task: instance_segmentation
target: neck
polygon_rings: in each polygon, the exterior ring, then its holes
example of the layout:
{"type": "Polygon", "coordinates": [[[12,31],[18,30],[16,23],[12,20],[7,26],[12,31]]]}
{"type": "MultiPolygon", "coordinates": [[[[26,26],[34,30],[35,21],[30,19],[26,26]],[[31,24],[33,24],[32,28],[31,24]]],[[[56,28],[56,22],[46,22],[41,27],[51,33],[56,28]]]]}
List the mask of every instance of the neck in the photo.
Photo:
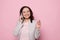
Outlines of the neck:
{"type": "Polygon", "coordinates": [[[27,22],[31,19],[27,18],[23,21],[27,22]]]}

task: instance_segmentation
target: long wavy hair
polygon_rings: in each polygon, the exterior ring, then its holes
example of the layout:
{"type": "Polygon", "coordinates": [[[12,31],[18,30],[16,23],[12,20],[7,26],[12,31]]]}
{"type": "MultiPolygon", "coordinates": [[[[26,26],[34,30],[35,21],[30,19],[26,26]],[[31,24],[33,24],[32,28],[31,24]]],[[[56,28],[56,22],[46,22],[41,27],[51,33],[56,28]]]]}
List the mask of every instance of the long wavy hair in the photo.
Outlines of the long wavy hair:
{"type": "Polygon", "coordinates": [[[24,8],[28,8],[30,12],[30,17],[29,17],[31,22],[31,24],[34,19],[33,13],[30,7],[26,6],[24,6],[22,7],[21,8],[19,13],[21,13],[19,14],[23,16],[23,20],[22,23],[23,23],[25,18],[24,17],[22,12],[24,8]]]}

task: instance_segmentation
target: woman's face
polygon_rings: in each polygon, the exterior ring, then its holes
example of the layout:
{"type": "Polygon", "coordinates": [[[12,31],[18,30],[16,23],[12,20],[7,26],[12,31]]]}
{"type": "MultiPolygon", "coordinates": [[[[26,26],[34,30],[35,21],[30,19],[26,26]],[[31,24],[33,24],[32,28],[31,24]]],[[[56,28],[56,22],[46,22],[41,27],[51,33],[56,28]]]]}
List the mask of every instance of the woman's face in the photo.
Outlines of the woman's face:
{"type": "Polygon", "coordinates": [[[30,17],[30,10],[28,8],[24,8],[22,12],[23,14],[23,16],[25,19],[30,17]]]}

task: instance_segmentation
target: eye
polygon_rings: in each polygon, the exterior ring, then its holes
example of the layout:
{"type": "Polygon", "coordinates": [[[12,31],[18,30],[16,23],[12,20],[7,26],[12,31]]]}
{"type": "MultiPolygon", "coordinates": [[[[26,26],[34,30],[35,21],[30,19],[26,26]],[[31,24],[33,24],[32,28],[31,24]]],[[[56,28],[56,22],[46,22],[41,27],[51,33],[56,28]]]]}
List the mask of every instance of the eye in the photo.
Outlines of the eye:
{"type": "Polygon", "coordinates": [[[25,11],[21,12],[24,13],[25,13],[25,11]]]}
{"type": "Polygon", "coordinates": [[[26,11],[29,12],[31,11],[26,11]]]}

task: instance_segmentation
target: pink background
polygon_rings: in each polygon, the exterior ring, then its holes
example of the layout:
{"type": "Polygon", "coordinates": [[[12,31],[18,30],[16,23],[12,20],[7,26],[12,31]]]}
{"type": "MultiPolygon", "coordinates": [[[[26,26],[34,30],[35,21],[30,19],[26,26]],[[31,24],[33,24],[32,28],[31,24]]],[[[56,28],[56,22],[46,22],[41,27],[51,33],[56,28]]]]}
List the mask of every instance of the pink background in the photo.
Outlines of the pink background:
{"type": "Polygon", "coordinates": [[[16,38],[12,35],[14,34],[12,34],[14,29],[16,25],[16,22],[19,16],[19,11],[22,6],[26,5],[30,7],[34,13],[35,20],[36,19],[40,19],[41,20],[41,24],[42,24],[40,31],[41,29],[41,33],[40,40],[60,40],[60,2],[59,4],[60,0],[0,0],[0,40],[16,40],[16,38]]]}

